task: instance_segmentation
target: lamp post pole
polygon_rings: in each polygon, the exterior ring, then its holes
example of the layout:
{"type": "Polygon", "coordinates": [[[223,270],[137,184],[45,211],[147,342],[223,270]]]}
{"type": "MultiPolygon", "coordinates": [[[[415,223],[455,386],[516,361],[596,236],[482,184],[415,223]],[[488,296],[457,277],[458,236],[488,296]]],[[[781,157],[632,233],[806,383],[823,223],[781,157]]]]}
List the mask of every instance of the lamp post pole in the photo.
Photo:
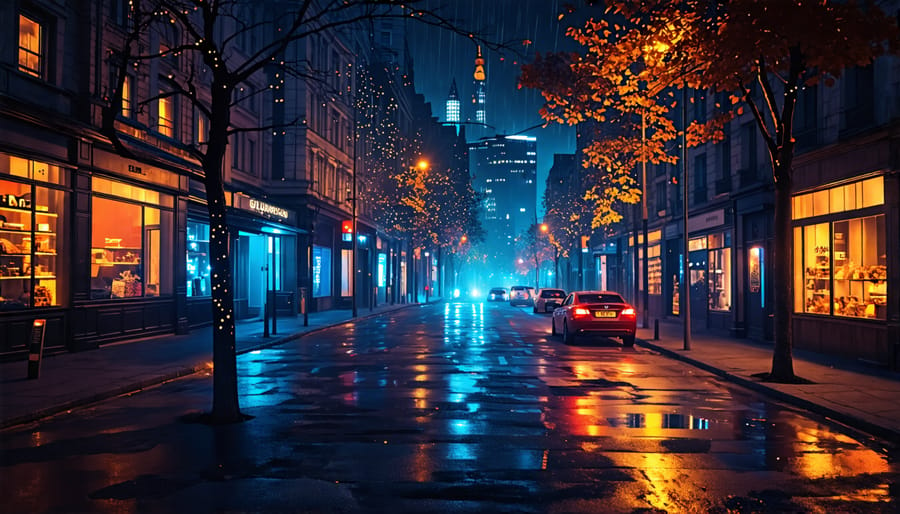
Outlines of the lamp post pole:
{"type": "Polygon", "coordinates": [[[649,321],[649,276],[648,267],[649,263],[648,248],[648,203],[646,198],[647,192],[647,157],[645,152],[646,128],[646,115],[642,112],[641,142],[642,160],[642,252],[643,267],[642,265],[643,286],[642,299],[643,327],[648,329],[649,321]]]}
{"type": "Polygon", "coordinates": [[[688,172],[686,131],[687,125],[687,84],[685,80],[682,89],[682,137],[681,160],[683,167],[683,256],[682,262],[684,275],[682,282],[684,305],[682,311],[684,315],[683,330],[683,350],[691,350],[691,322],[690,299],[689,240],[688,212],[689,206],[688,172]]]}

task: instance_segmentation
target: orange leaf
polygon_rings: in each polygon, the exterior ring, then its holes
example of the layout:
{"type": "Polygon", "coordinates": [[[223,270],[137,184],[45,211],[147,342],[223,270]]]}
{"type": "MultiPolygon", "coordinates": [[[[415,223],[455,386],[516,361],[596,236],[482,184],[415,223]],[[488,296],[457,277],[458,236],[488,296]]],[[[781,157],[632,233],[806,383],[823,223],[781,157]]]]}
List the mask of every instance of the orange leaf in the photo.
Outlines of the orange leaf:
{"type": "Polygon", "coordinates": [[[742,106],[737,109],[737,113],[738,115],[742,115],[744,110],[743,106],[742,106]]]}

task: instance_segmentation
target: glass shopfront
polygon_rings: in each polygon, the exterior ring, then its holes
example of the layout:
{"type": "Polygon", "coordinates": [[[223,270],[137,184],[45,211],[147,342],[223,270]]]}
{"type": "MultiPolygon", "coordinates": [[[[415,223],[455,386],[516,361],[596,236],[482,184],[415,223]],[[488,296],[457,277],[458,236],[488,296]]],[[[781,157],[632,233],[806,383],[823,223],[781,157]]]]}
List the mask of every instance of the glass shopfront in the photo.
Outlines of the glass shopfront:
{"type": "Polygon", "coordinates": [[[152,297],[172,294],[173,211],[174,197],[155,191],[94,176],[92,181],[91,265],[91,299],[116,299],[136,297],[152,297]]]}
{"type": "Polygon", "coordinates": [[[802,221],[794,226],[795,312],[854,318],[886,319],[887,293],[887,268],[885,214],[871,212],[873,208],[884,204],[883,178],[877,177],[866,180],[793,197],[793,213],[795,222],[808,218],[817,218],[815,223],[802,221]]]}
{"type": "Polygon", "coordinates": [[[710,234],[707,239],[708,257],[708,306],[710,311],[730,311],[732,304],[732,292],[731,239],[730,232],[710,234]]]}
{"type": "Polygon", "coordinates": [[[312,255],[312,278],[313,282],[312,293],[312,297],[326,297],[331,296],[332,285],[331,262],[331,249],[323,246],[314,245],[312,255]]]}
{"type": "Polygon", "coordinates": [[[8,173],[10,180],[0,179],[0,311],[58,306],[65,305],[68,299],[68,279],[65,258],[66,208],[65,204],[67,197],[64,191],[48,187],[65,181],[66,176],[59,167],[31,160],[0,154],[0,173],[8,173]]]}
{"type": "Polygon", "coordinates": [[[187,297],[211,297],[211,284],[210,280],[211,266],[209,251],[209,240],[210,228],[209,223],[189,220],[187,224],[186,265],[187,297]]]}

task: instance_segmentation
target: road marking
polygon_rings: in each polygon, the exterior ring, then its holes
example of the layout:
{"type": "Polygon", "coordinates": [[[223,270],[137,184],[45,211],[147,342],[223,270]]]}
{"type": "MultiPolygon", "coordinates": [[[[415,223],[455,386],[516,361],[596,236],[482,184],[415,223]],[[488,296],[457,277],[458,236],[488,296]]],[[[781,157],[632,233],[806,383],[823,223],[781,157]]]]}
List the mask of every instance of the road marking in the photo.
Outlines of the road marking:
{"type": "Polygon", "coordinates": [[[500,364],[504,366],[506,366],[508,363],[504,356],[499,356],[498,359],[500,364]]]}

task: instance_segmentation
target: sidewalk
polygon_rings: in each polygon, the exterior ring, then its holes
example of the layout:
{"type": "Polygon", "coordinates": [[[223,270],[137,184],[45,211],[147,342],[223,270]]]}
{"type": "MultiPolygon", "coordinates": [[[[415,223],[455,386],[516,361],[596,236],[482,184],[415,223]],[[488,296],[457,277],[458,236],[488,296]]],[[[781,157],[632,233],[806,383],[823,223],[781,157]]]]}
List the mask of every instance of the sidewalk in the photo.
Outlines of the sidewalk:
{"type": "MultiPolygon", "coordinates": [[[[653,328],[638,329],[638,345],[691,364],[782,402],[823,415],[850,427],[886,440],[900,441],[900,374],[863,363],[798,350],[794,350],[794,372],[810,384],[780,384],[762,381],[753,375],[771,371],[772,345],[694,332],[690,351],[683,350],[683,329],[679,323],[660,321],[659,340],[653,340],[653,328]]],[[[208,368],[212,362],[211,327],[205,327],[184,335],[167,335],[119,344],[104,345],[99,349],[47,357],[42,362],[40,379],[27,379],[27,361],[0,363],[0,429],[33,421],[77,407],[142,389],[208,368]]],[[[352,318],[349,309],[308,314],[309,326],[303,326],[303,316],[277,318],[277,335],[264,339],[262,321],[239,323],[236,329],[238,354],[275,345],[332,326],[349,322],[352,318]]],[[[360,309],[358,319],[398,309],[415,307],[422,304],[398,304],[360,309]]]]}
{"type": "MultiPolygon", "coordinates": [[[[27,360],[0,363],[0,429],[33,421],[74,408],[146,388],[209,368],[212,364],[212,327],[197,328],[185,335],[163,335],[139,340],[104,345],[97,349],[46,357],[41,361],[40,378],[27,379],[27,360]]],[[[351,310],[330,310],[308,314],[308,326],[304,326],[304,315],[276,318],[276,334],[265,339],[262,320],[238,322],[236,326],[236,349],[238,354],[276,345],[328,327],[342,324],[353,320],[351,310]]],[[[358,308],[358,319],[398,309],[415,307],[423,304],[386,304],[371,309],[358,308]]]]}
{"type": "Polygon", "coordinates": [[[772,367],[773,343],[765,343],[742,339],[715,336],[692,331],[690,350],[684,350],[683,325],[677,322],[659,321],[659,340],[653,340],[652,322],[649,328],[639,328],[637,344],[718,375],[729,381],[764,394],[776,400],[825,416],[850,427],[887,440],[900,441],[900,374],[867,363],[795,349],[793,351],[793,365],[795,375],[810,382],[803,384],[783,384],[763,381],[754,375],[770,372],[772,367]]]}

